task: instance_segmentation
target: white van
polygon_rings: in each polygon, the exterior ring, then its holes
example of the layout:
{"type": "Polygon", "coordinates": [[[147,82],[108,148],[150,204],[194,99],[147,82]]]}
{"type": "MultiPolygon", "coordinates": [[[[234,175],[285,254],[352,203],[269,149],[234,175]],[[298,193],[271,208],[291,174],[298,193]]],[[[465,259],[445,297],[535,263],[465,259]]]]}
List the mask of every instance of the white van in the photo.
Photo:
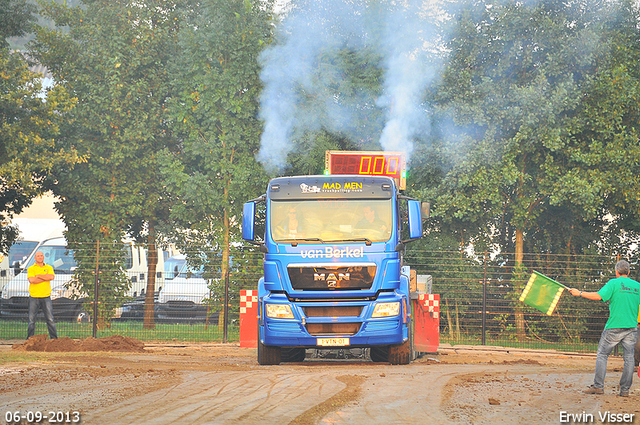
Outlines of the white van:
{"type": "MultiPolygon", "coordinates": [[[[75,288],[69,285],[77,267],[73,251],[68,251],[64,236],[43,240],[29,257],[22,272],[17,275],[5,286],[0,299],[0,316],[4,319],[25,319],[28,315],[29,284],[26,269],[35,263],[35,251],[42,251],[45,257],[45,263],[53,266],[56,277],[51,283],[52,291],[51,295],[54,311],[54,319],[59,320],[86,321],[89,317],[89,313],[83,310],[82,305],[87,298],[75,288]]],[[[146,250],[131,241],[126,241],[123,246],[126,251],[126,274],[131,282],[131,287],[127,295],[133,297],[138,297],[144,294],[146,288],[147,264],[146,250]]],[[[156,289],[162,285],[162,272],[156,276],[156,289]]],[[[160,252],[157,269],[162,270],[164,257],[160,252]]]]}
{"type": "Polygon", "coordinates": [[[27,260],[35,250],[39,243],[45,239],[59,236],[62,237],[65,226],[61,220],[53,219],[14,218],[10,224],[17,226],[19,233],[16,242],[10,247],[8,255],[4,255],[0,254],[0,294],[5,286],[12,278],[23,270],[27,260]]]}
{"type": "MultiPolygon", "coordinates": [[[[165,322],[197,322],[204,321],[207,316],[207,309],[206,300],[212,296],[208,281],[203,276],[203,268],[195,269],[189,266],[185,255],[181,254],[168,258],[165,262],[164,284],[158,295],[157,314],[158,321],[165,322]]],[[[211,314],[208,319],[212,320],[211,314]]]]}

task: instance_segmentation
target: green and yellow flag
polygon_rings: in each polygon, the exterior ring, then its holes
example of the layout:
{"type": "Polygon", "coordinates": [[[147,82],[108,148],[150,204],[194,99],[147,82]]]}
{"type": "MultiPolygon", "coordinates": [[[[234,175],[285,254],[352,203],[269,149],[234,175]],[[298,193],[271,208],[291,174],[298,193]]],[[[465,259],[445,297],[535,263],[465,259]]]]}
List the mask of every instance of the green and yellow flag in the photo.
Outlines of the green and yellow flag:
{"type": "Polygon", "coordinates": [[[563,292],[568,287],[534,270],[531,276],[521,295],[519,300],[530,306],[535,308],[549,316],[552,314],[563,292]]]}

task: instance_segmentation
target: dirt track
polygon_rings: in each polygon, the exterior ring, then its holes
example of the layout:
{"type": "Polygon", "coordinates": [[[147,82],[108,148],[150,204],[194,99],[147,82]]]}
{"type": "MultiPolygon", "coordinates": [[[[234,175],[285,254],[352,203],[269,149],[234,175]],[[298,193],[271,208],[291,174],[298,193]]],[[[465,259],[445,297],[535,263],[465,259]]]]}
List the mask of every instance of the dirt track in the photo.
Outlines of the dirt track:
{"type": "Polygon", "coordinates": [[[572,414],[593,414],[592,423],[603,423],[598,416],[606,413],[634,415],[631,423],[640,424],[640,386],[637,377],[629,398],[617,397],[617,387],[622,365],[621,358],[610,358],[604,397],[580,393],[592,382],[595,357],[545,351],[531,352],[510,349],[442,346],[437,354],[424,356],[407,366],[394,366],[362,360],[330,360],[308,359],[301,363],[266,366],[257,366],[255,349],[242,348],[232,344],[174,345],[147,344],[142,350],[82,352],[28,352],[16,350],[6,343],[0,346],[0,423],[5,424],[5,412],[79,411],[83,424],[288,424],[426,424],[555,424],[572,414]]]}

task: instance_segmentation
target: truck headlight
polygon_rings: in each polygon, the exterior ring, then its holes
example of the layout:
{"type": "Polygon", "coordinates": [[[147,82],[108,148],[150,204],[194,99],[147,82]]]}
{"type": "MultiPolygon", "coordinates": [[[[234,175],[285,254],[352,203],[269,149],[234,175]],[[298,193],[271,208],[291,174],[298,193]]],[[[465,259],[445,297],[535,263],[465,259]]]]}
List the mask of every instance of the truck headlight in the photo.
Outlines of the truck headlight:
{"type": "Polygon", "coordinates": [[[295,318],[294,317],[290,306],[286,304],[266,304],[266,316],[272,318],[291,319],[295,318]]]}
{"type": "Polygon", "coordinates": [[[400,312],[400,302],[390,302],[388,303],[378,303],[375,307],[372,316],[373,318],[382,317],[398,316],[400,312]]]}

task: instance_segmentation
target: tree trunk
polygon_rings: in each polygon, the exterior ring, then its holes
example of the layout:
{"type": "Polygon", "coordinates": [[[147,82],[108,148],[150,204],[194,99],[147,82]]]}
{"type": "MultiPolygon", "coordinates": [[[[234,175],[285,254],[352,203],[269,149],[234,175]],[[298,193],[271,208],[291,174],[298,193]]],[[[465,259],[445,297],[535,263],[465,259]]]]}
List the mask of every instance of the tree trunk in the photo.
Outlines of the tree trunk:
{"type": "Polygon", "coordinates": [[[145,297],[145,307],[143,327],[145,329],[155,329],[155,321],[154,314],[155,308],[154,304],[156,275],[156,268],[158,261],[158,255],[155,237],[155,226],[153,222],[149,222],[148,246],[147,257],[148,268],[147,273],[147,283],[145,297]]]}
{"type": "Polygon", "coordinates": [[[449,334],[451,339],[454,340],[454,329],[450,313],[450,309],[449,302],[447,302],[446,305],[446,309],[445,311],[449,330],[449,334]]]}
{"type": "MultiPolygon", "coordinates": [[[[227,208],[224,209],[223,224],[223,246],[221,270],[222,275],[221,277],[227,286],[229,282],[226,277],[229,270],[230,256],[230,227],[229,212],[227,208]]],[[[219,329],[223,329],[226,320],[225,313],[225,305],[229,305],[229,300],[223,297],[223,303],[219,318],[219,329]]],[[[225,186],[225,198],[228,198],[228,190],[225,186]]],[[[228,288],[225,287],[225,294],[229,294],[228,288]]]]}
{"type": "MultiPolygon", "coordinates": [[[[521,278],[519,271],[523,264],[523,242],[523,229],[517,227],[516,232],[515,257],[516,269],[515,267],[516,272],[514,275],[517,280],[521,278]]],[[[515,305],[515,318],[517,337],[518,341],[523,341],[525,338],[525,327],[524,312],[522,303],[518,302],[515,305]]],[[[521,288],[520,281],[516,281],[514,288],[521,288]]]]}
{"type": "Polygon", "coordinates": [[[459,312],[458,304],[456,301],[455,308],[455,314],[456,334],[456,341],[460,341],[461,337],[460,327],[459,312]]]}

